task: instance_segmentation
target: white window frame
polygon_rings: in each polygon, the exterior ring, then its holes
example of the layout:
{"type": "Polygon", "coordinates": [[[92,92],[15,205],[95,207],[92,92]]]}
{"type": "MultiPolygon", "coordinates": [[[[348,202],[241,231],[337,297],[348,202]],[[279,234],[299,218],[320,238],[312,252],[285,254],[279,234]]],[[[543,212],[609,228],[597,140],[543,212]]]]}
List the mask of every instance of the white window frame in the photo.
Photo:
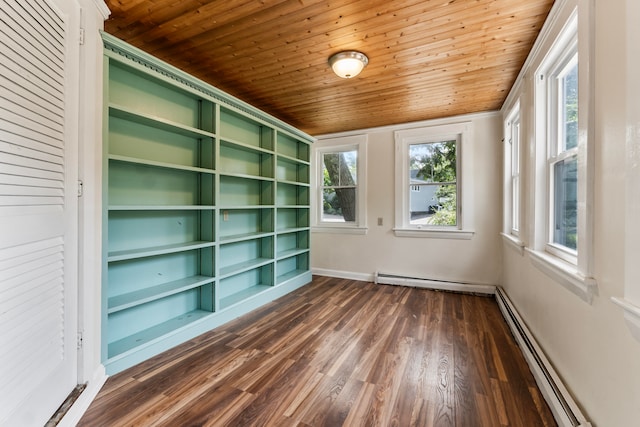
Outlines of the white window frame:
{"type": "Polygon", "coordinates": [[[597,285],[592,276],[593,260],[593,179],[594,167],[592,138],[594,139],[592,86],[593,54],[592,29],[593,3],[571,0],[565,3],[551,33],[553,38],[548,44],[547,53],[539,64],[534,75],[535,137],[533,179],[535,189],[533,204],[532,248],[527,248],[533,264],[563,286],[588,303],[592,302],[593,296],[597,294],[597,285]],[[557,137],[556,122],[549,119],[556,111],[558,106],[553,104],[554,97],[550,96],[549,85],[553,83],[553,75],[573,53],[573,45],[578,55],[578,146],[576,150],[578,161],[577,215],[577,249],[574,253],[552,243],[550,215],[553,209],[552,200],[553,195],[551,175],[553,164],[571,153],[558,156],[553,140],[557,137]]]}
{"type": "Polygon", "coordinates": [[[575,157],[577,159],[579,150],[577,146],[569,149],[564,149],[560,146],[565,134],[560,118],[561,110],[561,95],[558,80],[564,73],[566,69],[578,63],[577,27],[572,37],[565,45],[561,54],[551,61],[544,77],[547,88],[547,162],[547,177],[548,181],[547,200],[548,213],[547,222],[547,239],[545,251],[571,264],[577,265],[578,251],[554,242],[555,214],[555,178],[554,171],[556,165],[564,161],[575,157]]]}
{"type": "Polygon", "coordinates": [[[508,211],[505,217],[505,231],[517,239],[520,239],[521,213],[521,193],[521,176],[522,164],[521,160],[522,142],[520,107],[518,102],[511,110],[505,124],[505,142],[506,146],[505,155],[505,175],[507,178],[507,185],[505,189],[505,205],[508,206],[508,211]]]}
{"type": "Polygon", "coordinates": [[[504,123],[504,157],[503,200],[503,229],[502,236],[521,256],[524,252],[524,243],[522,239],[524,233],[523,226],[522,189],[523,185],[522,174],[523,143],[522,118],[520,108],[520,101],[516,100],[506,116],[504,123]]]}
{"type": "Polygon", "coordinates": [[[470,170],[471,162],[467,162],[465,158],[472,158],[472,130],[473,126],[471,122],[458,123],[425,127],[399,131],[395,132],[395,222],[394,232],[397,237],[415,237],[461,239],[471,239],[474,233],[471,226],[473,217],[470,185],[469,180],[471,176],[470,170]],[[442,226],[414,225],[410,224],[410,198],[409,149],[411,145],[443,141],[457,139],[456,154],[457,169],[456,174],[457,196],[457,226],[442,226]]]}
{"type": "Polygon", "coordinates": [[[311,175],[311,183],[313,198],[311,213],[312,219],[312,232],[352,234],[366,234],[368,229],[367,225],[366,202],[366,182],[367,176],[366,172],[367,158],[367,135],[356,135],[344,137],[321,139],[312,145],[312,153],[313,171],[311,175]],[[322,221],[323,197],[322,193],[323,175],[323,154],[350,151],[357,151],[356,203],[356,220],[352,222],[336,222],[322,221]]]}

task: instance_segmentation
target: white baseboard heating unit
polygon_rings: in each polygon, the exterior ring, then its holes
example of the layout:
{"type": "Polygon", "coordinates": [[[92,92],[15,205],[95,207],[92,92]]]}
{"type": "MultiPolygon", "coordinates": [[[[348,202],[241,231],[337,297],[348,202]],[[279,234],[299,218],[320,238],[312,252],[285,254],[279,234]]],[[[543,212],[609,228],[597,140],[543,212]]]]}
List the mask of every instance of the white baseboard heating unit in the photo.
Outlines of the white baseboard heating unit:
{"type": "Polygon", "coordinates": [[[374,280],[375,284],[384,284],[397,285],[447,291],[484,294],[488,294],[493,295],[495,291],[495,285],[476,284],[463,282],[447,281],[432,279],[409,277],[387,273],[376,272],[374,280]]]}
{"type": "Polygon", "coordinates": [[[591,425],[586,419],[539,346],[502,288],[497,287],[495,295],[498,305],[518,344],[533,374],[535,379],[559,426],[566,427],[590,427],[591,425]]]}

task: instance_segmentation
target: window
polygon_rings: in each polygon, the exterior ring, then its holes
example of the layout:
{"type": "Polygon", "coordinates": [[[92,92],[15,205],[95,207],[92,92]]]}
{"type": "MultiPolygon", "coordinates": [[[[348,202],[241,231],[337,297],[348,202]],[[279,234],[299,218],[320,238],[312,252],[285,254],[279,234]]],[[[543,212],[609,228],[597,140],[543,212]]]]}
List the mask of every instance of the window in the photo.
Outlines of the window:
{"type": "Polygon", "coordinates": [[[357,149],[348,149],[322,153],[322,172],[323,174],[321,186],[322,190],[322,203],[321,222],[355,222],[356,218],[357,205],[356,201],[357,187],[357,149]]]}
{"type": "Polygon", "coordinates": [[[505,205],[509,210],[505,212],[505,232],[514,237],[518,238],[520,234],[520,208],[521,202],[520,191],[521,181],[520,179],[521,127],[519,105],[518,103],[511,111],[505,124],[506,145],[505,148],[505,174],[506,178],[505,187],[505,205]]]}
{"type": "Polygon", "coordinates": [[[313,231],[336,232],[366,232],[365,196],[366,136],[359,136],[319,140],[314,146],[315,171],[313,184],[315,191],[316,207],[313,214],[313,231]]]}
{"type": "Polygon", "coordinates": [[[590,72],[589,18],[591,11],[589,4],[578,2],[569,2],[565,13],[566,19],[559,30],[546,55],[537,69],[535,82],[535,154],[536,164],[534,170],[536,187],[533,211],[534,222],[532,260],[535,265],[589,303],[598,286],[592,278],[592,220],[590,208],[594,194],[590,177],[593,173],[593,148],[590,140],[593,136],[593,123],[589,118],[592,101],[588,93],[591,89],[590,72]]]}
{"type": "Polygon", "coordinates": [[[457,205],[457,192],[456,175],[457,163],[456,150],[458,139],[413,144],[409,144],[408,168],[411,191],[409,198],[409,225],[456,226],[458,214],[457,205]]]}
{"type": "Polygon", "coordinates": [[[549,220],[548,251],[572,263],[576,263],[577,249],[577,223],[578,219],[577,200],[578,177],[577,173],[578,155],[577,131],[578,127],[578,57],[576,44],[572,43],[565,56],[555,63],[548,78],[547,86],[548,94],[547,106],[549,114],[549,154],[547,160],[547,168],[549,180],[549,220]]]}
{"type": "Polygon", "coordinates": [[[436,126],[395,132],[396,146],[396,225],[394,230],[397,236],[412,237],[471,238],[472,232],[463,231],[461,209],[463,199],[460,178],[462,145],[470,138],[471,123],[436,126]]]}

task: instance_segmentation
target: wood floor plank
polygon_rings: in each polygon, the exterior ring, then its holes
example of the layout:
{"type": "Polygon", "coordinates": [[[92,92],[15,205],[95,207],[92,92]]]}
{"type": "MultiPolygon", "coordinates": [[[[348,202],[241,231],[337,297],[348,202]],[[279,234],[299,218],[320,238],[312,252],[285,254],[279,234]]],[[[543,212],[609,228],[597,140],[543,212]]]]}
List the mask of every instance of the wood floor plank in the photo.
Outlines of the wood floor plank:
{"type": "Polygon", "coordinates": [[[116,375],[109,379],[80,422],[79,426],[273,426],[279,427],[342,426],[527,426],[556,426],[552,415],[541,395],[518,347],[492,298],[315,276],[312,283],[235,320],[116,375]]]}

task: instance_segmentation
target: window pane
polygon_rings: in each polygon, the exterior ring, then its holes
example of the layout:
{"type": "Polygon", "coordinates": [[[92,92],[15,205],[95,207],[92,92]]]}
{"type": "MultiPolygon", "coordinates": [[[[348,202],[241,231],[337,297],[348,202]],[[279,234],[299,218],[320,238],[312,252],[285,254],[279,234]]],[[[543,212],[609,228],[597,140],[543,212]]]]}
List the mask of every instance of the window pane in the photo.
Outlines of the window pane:
{"type": "Polygon", "coordinates": [[[457,190],[456,185],[421,185],[419,191],[410,191],[410,225],[440,225],[455,226],[457,223],[457,190]]]}
{"type": "Polygon", "coordinates": [[[512,231],[519,232],[519,217],[520,203],[519,180],[519,176],[514,176],[512,180],[512,231]]]}
{"type": "Polygon", "coordinates": [[[427,182],[456,182],[456,140],[448,141],[410,145],[409,148],[410,175],[411,185],[427,182]]]}
{"type": "Polygon", "coordinates": [[[335,222],[354,222],[356,217],[356,188],[343,188],[339,189],[329,188],[323,188],[323,200],[322,221],[335,222]]]}
{"type": "Polygon", "coordinates": [[[354,186],[357,181],[357,150],[349,151],[334,153],[327,153],[323,155],[323,166],[324,186],[354,186]]]}
{"type": "Polygon", "coordinates": [[[577,147],[578,111],[578,65],[577,60],[573,60],[563,72],[560,78],[561,92],[562,96],[561,100],[562,114],[561,120],[562,132],[562,140],[564,151],[577,147]]]}
{"type": "Polygon", "coordinates": [[[574,250],[577,248],[577,157],[575,156],[559,162],[554,165],[554,223],[553,242],[574,250]]]}

